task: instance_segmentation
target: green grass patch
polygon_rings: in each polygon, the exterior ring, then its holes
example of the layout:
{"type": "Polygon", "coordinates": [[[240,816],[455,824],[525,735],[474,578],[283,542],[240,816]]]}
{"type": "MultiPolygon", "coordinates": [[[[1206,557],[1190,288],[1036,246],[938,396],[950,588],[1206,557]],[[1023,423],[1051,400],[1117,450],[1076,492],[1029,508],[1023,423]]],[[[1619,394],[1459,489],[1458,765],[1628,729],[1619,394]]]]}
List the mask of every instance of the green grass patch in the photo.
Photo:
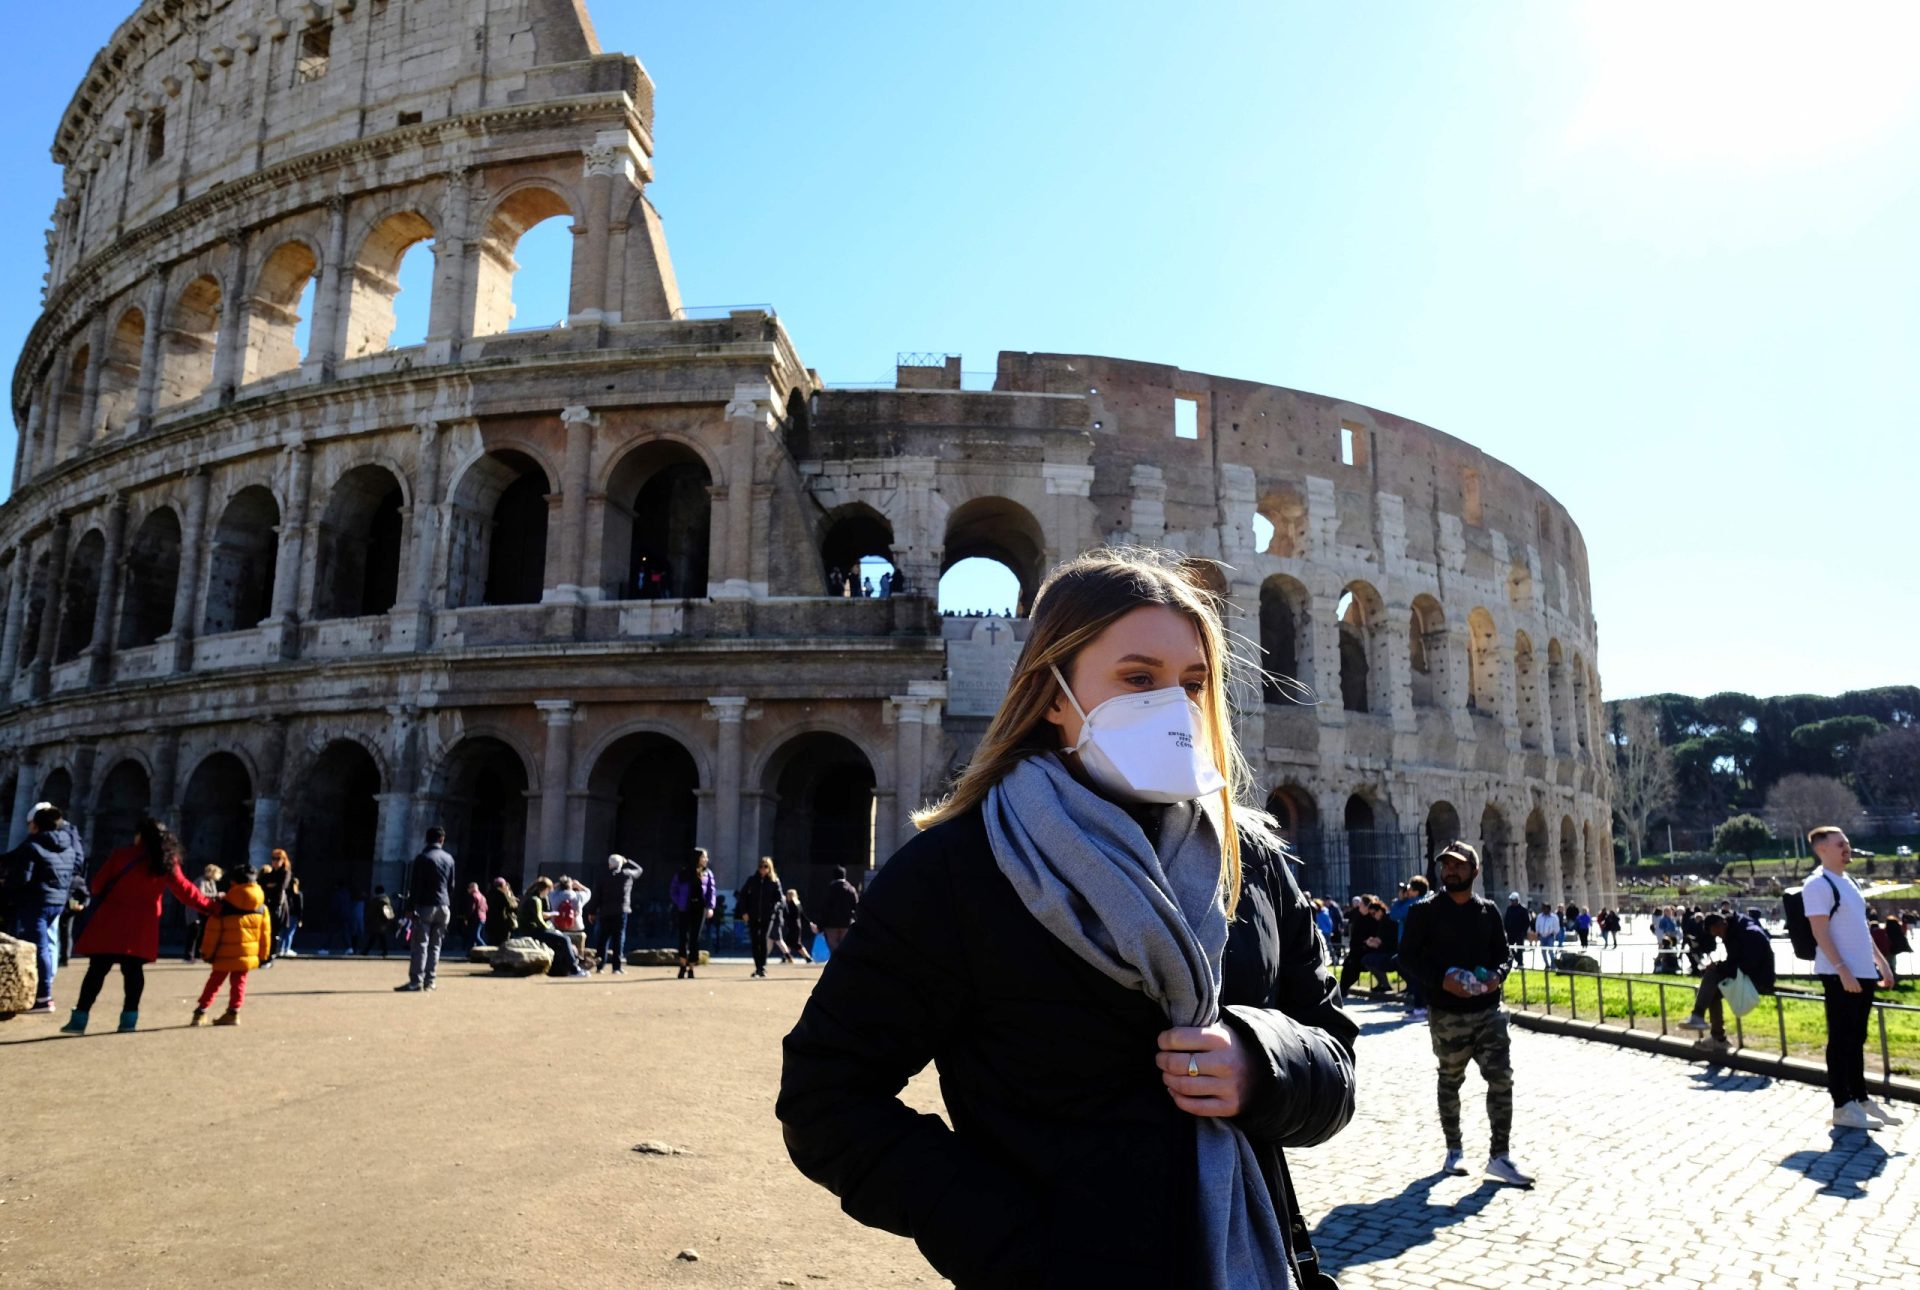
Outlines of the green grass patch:
{"type": "MultiPolygon", "coordinates": [[[[1675,1028],[1692,1010],[1698,978],[1642,975],[1570,976],[1531,968],[1510,973],[1504,998],[1509,1008],[1596,1020],[1603,1012],[1606,1022],[1641,1030],[1660,1032],[1663,993],[1667,1033],[1687,1036],[1675,1028]]],[[[1781,1021],[1785,1024],[1787,1054],[1819,1059],[1827,1039],[1819,982],[1811,979],[1781,978],[1780,990],[1816,995],[1811,999],[1781,998],[1778,1017],[1772,999],[1763,996],[1759,1006],[1740,1023],[1743,1048],[1776,1054],[1781,1051],[1781,1021]]],[[[1894,1074],[1911,1076],[1920,1071],[1920,1011],[1885,1013],[1889,1057],[1894,1074]]],[[[1904,982],[1896,990],[1880,992],[1881,1001],[1920,1007],[1920,983],[1904,982]]],[[[1867,1055],[1869,1069],[1880,1069],[1880,1042],[1877,1022],[1869,1031],[1867,1055]]],[[[1729,1008],[1727,1016],[1729,1039],[1736,1038],[1734,1019],[1729,1008]]]]}

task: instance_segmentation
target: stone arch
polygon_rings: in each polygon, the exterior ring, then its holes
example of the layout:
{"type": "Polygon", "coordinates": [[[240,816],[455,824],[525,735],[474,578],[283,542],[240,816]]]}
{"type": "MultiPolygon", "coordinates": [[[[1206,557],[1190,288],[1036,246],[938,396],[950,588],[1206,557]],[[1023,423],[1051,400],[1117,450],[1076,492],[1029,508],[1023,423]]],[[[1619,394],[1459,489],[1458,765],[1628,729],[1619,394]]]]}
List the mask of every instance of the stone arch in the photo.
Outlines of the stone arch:
{"type": "Polygon", "coordinates": [[[94,804],[90,842],[96,854],[104,856],[114,848],[130,843],[141,820],[151,814],[153,809],[150,769],[139,755],[129,753],[121,756],[102,779],[94,804]]]}
{"type": "Polygon", "coordinates": [[[136,305],[124,310],[108,333],[107,345],[100,371],[95,420],[101,434],[110,436],[124,431],[133,418],[136,409],[147,320],[144,311],[136,305]]]}
{"type": "Polygon", "coordinates": [[[1273,575],[1263,581],[1260,591],[1260,644],[1263,654],[1262,696],[1266,703],[1282,703],[1288,700],[1287,688],[1274,678],[1288,678],[1311,685],[1314,676],[1311,595],[1304,584],[1287,575],[1273,575]]]}
{"type": "Polygon", "coordinates": [[[1517,717],[1522,748],[1537,750],[1543,747],[1543,708],[1540,687],[1540,671],[1530,639],[1524,631],[1515,634],[1514,667],[1517,717]]]}
{"type": "Polygon", "coordinates": [[[1559,827],[1559,861],[1557,871],[1558,881],[1552,885],[1558,900],[1573,899],[1585,889],[1585,884],[1576,825],[1570,815],[1563,815],[1559,827]]]}
{"type": "Polygon", "coordinates": [[[1531,901],[1538,897],[1548,895],[1552,887],[1550,875],[1552,862],[1550,833],[1545,814],[1541,808],[1536,807],[1528,814],[1524,827],[1526,872],[1530,884],[1525,893],[1531,901]]]}
{"type": "MultiPolygon", "coordinates": [[[[603,743],[588,765],[583,853],[568,860],[590,862],[616,852],[639,862],[645,871],[635,885],[635,913],[640,934],[649,939],[664,939],[669,926],[667,895],[672,876],[688,862],[693,847],[712,844],[699,836],[699,793],[707,784],[701,764],[685,740],[658,728],[628,728],[603,743]]],[[[734,858],[715,855],[711,859],[716,868],[734,858]]]]}
{"type": "Polygon", "coordinates": [[[271,616],[277,561],[280,509],[271,489],[257,483],[240,489],[228,500],[212,533],[202,631],[209,635],[251,629],[271,616]]]}
{"type": "Polygon", "coordinates": [[[1480,823],[1480,848],[1482,859],[1483,887],[1486,895],[1504,908],[1506,892],[1519,891],[1525,897],[1527,878],[1513,845],[1509,822],[1496,803],[1488,802],[1482,812],[1480,823]]]}
{"type": "Polygon", "coordinates": [[[841,866],[857,886],[877,860],[874,852],[877,803],[875,764],[853,738],[823,728],[797,732],[771,750],[763,762],[758,781],[764,794],[758,854],[771,855],[785,885],[798,888],[807,907],[814,908],[832,880],[832,867],[841,866]]]}
{"type": "Polygon", "coordinates": [[[48,802],[59,808],[64,815],[71,815],[73,807],[73,777],[71,771],[63,766],[57,766],[44,775],[36,800],[48,802]]]}
{"type": "Polygon", "coordinates": [[[607,595],[616,599],[696,597],[707,595],[714,517],[712,494],[717,477],[706,457],[683,440],[661,437],[635,445],[622,456],[609,473],[605,490],[602,567],[607,595]]]}
{"type": "Polygon", "coordinates": [[[475,309],[471,334],[479,337],[507,332],[515,321],[514,282],[519,266],[513,254],[527,232],[550,219],[573,216],[579,208],[577,202],[550,180],[533,178],[507,189],[494,204],[484,221],[477,266],[475,309]]]}
{"type": "Polygon", "coordinates": [[[379,797],[386,783],[380,758],[355,735],[334,737],[312,754],[287,782],[294,785],[285,810],[283,832],[303,882],[308,923],[334,927],[342,888],[350,899],[364,899],[371,889],[379,836],[379,797]]]}
{"type": "Polygon", "coordinates": [[[1554,749],[1557,755],[1571,756],[1573,751],[1571,689],[1565,655],[1558,638],[1550,638],[1547,647],[1546,682],[1547,705],[1554,749]]]}
{"type": "Polygon", "coordinates": [[[1307,552],[1308,514],[1306,503],[1298,490],[1292,484],[1276,484],[1257,503],[1255,512],[1272,526],[1272,534],[1262,553],[1285,558],[1303,557],[1307,552]]]}
{"type": "Polygon", "coordinates": [[[537,460],[515,449],[497,447],[473,461],[462,473],[450,496],[448,535],[448,604],[452,608],[540,603],[545,585],[551,486],[546,472],[537,460]]]}
{"type": "Polygon", "coordinates": [[[1265,809],[1273,816],[1283,835],[1291,843],[1297,845],[1301,836],[1319,828],[1318,808],[1311,793],[1303,787],[1291,781],[1285,781],[1275,786],[1268,795],[1265,809]]]}
{"type": "Polygon", "coordinates": [[[244,762],[231,751],[214,751],[202,759],[185,781],[186,785],[181,801],[181,841],[184,853],[196,866],[211,862],[229,870],[248,859],[252,827],[253,779],[244,762]]]}
{"type": "Polygon", "coordinates": [[[1593,717],[1588,680],[1588,668],[1583,657],[1577,653],[1572,656],[1571,670],[1572,686],[1571,705],[1576,754],[1583,759],[1590,757],[1593,727],[1593,717]]]}
{"type": "Polygon", "coordinates": [[[76,658],[92,644],[94,624],[104,569],[105,540],[98,528],[86,533],[74,546],[68,562],[53,663],[59,664],[76,658]]]}
{"type": "Polygon", "coordinates": [[[1580,850],[1582,870],[1581,892],[1585,902],[1600,902],[1607,898],[1606,885],[1603,881],[1598,854],[1594,847],[1594,835],[1591,821],[1583,821],[1580,827],[1581,833],[1580,850]]]}
{"type": "Polygon", "coordinates": [[[1037,519],[1023,505],[1002,496],[976,497],[954,508],[947,517],[940,570],[942,575],[964,559],[986,558],[1002,565],[1012,572],[1019,585],[1019,604],[1014,608],[1017,616],[1027,615],[1044,573],[1047,547],[1043,530],[1037,519]]]}
{"type": "MultiPolygon", "coordinates": [[[[891,523],[880,512],[863,503],[850,503],[834,509],[824,517],[821,551],[821,567],[829,592],[833,592],[833,573],[837,570],[843,577],[852,577],[849,594],[860,595],[861,559],[877,559],[885,562],[889,573],[897,572],[893,558],[894,535],[891,523]]],[[[879,578],[874,578],[877,595],[879,578]]]]}
{"type": "Polygon", "coordinates": [[[410,207],[387,214],[368,231],[353,262],[353,272],[342,358],[353,359],[387,351],[396,327],[395,302],[401,291],[400,275],[403,262],[424,243],[428,256],[437,256],[436,228],[426,215],[410,207]]]}
{"type": "Polygon", "coordinates": [[[1433,596],[1424,594],[1415,597],[1411,606],[1409,629],[1409,656],[1412,704],[1417,708],[1442,707],[1449,692],[1449,675],[1451,664],[1451,639],[1442,606],[1433,596]]]}
{"type": "Polygon", "coordinates": [[[1499,677],[1497,635],[1492,615],[1483,607],[1475,607],[1468,616],[1469,641],[1468,710],[1492,716],[1499,713],[1499,677]]]}
{"type": "Polygon", "coordinates": [[[1369,892],[1390,894],[1405,877],[1411,860],[1398,831],[1394,813],[1384,797],[1371,787],[1363,787],[1347,796],[1343,809],[1343,826],[1347,856],[1347,882],[1341,898],[1352,894],[1369,892]]]}
{"type": "Polygon", "coordinates": [[[146,515],[134,533],[125,561],[118,647],[123,649],[149,646],[171,631],[178,582],[182,535],[178,516],[171,506],[160,505],[146,515]]]}
{"type": "Polygon", "coordinates": [[[405,489],[399,476],[382,464],[364,463],[347,470],[334,485],[320,525],[315,580],[315,619],[338,619],[385,613],[397,603],[404,534],[405,489]]]}
{"type": "Polygon", "coordinates": [[[48,603],[52,582],[51,551],[42,550],[35,557],[31,569],[20,573],[26,580],[23,590],[22,630],[19,638],[16,665],[21,670],[28,668],[37,656],[44,618],[49,608],[48,603]]]}
{"type": "Polygon", "coordinates": [[[216,366],[218,337],[225,296],[219,278],[203,273],[190,281],[176,298],[162,328],[156,406],[164,409],[199,398],[212,387],[216,366]]]}
{"type": "Polygon", "coordinates": [[[530,786],[532,762],[526,751],[497,733],[469,731],[449,749],[428,781],[433,785],[439,811],[438,823],[447,830],[447,844],[466,880],[477,882],[489,893],[493,877],[504,877],[517,893],[531,878],[526,867],[530,786]]]}
{"type": "Polygon", "coordinates": [[[1437,800],[1430,805],[1425,819],[1424,853],[1429,864],[1436,855],[1447,846],[1463,837],[1461,818],[1457,809],[1452,803],[1445,800],[1437,800]]]}
{"type": "Polygon", "coordinates": [[[1347,583],[1336,603],[1340,656],[1341,699],[1346,711],[1386,713],[1391,707],[1385,646],[1387,639],[1385,606],[1378,592],[1364,580],[1347,583]]]}
{"type": "Polygon", "coordinates": [[[319,252],[303,238],[294,237],[281,242],[260,263],[251,293],[245,301],[245,351],[241,379],[243,385],[298,369],[302,360],[294,335],[302,319],[301,303],[320,270],[319,252]]]}
{"type": "Polygon", "coordinates": [[[37,464],[44,467],[54,465],[83,450],[91,440],[91,429],[83,425],[87,372],[91,364],[91,345],[81,344],[73,353],[66,367],[51,414],[56,420],[56,431],[51,437],[55,447],[53,460],[37,464]]]}

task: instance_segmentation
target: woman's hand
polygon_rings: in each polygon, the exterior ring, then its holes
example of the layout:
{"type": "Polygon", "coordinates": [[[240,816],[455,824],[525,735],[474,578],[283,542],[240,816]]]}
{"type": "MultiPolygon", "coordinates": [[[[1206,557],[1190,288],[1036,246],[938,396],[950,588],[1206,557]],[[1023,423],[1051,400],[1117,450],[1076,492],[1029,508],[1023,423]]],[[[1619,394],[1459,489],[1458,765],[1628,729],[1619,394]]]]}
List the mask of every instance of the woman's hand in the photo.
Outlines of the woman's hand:
{"type": "Polygon", "coordinates": [[[1222,1022],[1205,1027],[1181,1027],[1159,1033],[1156,1063],[1177,1107],[1196,1116],[1229,1117],[1242,1113],[1253,1091],[1254,1073],[1243,1044],[1234,1031],[1222,1022]],[[1199,1074],[1189,1076],[1190,1061],[1199,1074]]]}

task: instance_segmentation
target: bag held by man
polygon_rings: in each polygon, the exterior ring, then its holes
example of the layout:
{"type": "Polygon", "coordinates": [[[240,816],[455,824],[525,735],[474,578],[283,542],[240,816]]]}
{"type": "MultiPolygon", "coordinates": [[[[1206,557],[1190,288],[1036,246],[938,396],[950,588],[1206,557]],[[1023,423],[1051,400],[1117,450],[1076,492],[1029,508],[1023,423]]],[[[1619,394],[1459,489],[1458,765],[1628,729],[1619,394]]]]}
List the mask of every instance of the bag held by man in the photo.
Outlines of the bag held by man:
{"type": "MultiPolygon", "coordinates": [[[[1784,921],[1791,946],[1796,957],[1808,960],[1815,958],[1818,948],[1804,904],[1804,886],[1785,890],[1783,894],[1784,921]]],[[[1830,875],[1822,873],[1822,877],[1833,887],[1836,910],[1841,893],[1830,875]]]]}
{"type": "Polygon", "coordinates": [[[1737,971],[1731,979],[1723,983],[1721,990],[1722,997],[1737,1017],[1745,1018],[1758,1004],[1761,994],[1751,979],[1742,971],[1737,971]]]}

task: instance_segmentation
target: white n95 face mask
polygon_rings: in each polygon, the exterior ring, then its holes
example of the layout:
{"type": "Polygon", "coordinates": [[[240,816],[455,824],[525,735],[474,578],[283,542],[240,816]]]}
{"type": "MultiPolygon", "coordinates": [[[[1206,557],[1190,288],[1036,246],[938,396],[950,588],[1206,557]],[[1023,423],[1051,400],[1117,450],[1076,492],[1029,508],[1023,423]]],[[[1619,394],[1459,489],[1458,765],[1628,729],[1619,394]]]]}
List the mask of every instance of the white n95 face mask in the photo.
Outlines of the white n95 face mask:
{"type": "Polygon", "coordinates": [[[1068,749],[1098,788],[1115,797],[1138,803],[1168,804],[1190,800],[1223,789],[1227,783],[1215,766],[1205,740],[1200,736],[1205,724],[1198,708],[1181,687],[1115,696],[1086,713],[1056,667],[1052,674],[1083,723],[1079,743],[1068,749]]]}

